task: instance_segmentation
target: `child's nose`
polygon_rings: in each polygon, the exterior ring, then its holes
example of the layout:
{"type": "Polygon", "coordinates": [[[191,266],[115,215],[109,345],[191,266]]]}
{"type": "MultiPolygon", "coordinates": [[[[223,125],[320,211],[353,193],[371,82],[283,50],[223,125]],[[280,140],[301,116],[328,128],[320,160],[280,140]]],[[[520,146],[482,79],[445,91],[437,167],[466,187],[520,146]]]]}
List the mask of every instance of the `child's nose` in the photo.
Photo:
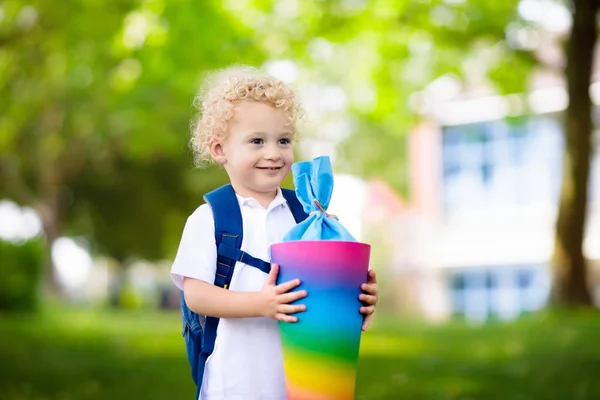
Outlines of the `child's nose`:
{"type": "Polygon", "coordinates": [[[266,147],[265,158],[268,159],[272,160],[276,160],[281,158],[281,152],[278,146],[274,145],[271,145],[266,147]]]}

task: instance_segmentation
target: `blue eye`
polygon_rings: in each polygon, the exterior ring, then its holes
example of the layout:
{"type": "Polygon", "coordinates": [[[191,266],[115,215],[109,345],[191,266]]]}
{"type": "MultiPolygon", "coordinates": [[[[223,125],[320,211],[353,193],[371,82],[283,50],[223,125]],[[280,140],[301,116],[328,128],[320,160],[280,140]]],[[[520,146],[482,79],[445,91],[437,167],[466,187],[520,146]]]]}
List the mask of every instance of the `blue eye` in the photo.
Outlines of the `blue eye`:
{"type": "Polygon", "coordinates": [[[279,143],[283,145],[287,145],[291,143],[291,140],[287,138],[283,139],[280,139],[279,143]]]}
{"type": "Polygon", "coordinates": [[[253,138],[255,139],[251,139],[250,142],[252,144],[258,145],[263,144],[263,140],[259,138],[253,138]]]}

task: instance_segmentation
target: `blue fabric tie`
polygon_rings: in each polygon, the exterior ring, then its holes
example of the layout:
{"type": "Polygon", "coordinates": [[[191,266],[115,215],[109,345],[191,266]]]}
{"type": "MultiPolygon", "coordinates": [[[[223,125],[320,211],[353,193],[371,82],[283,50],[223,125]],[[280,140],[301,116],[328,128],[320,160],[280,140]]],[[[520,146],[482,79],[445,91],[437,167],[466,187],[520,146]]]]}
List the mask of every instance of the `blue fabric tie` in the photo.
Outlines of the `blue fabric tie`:
{"type": "Polygon", "coordinates": [[[333,174],[330,159],[326,155],[310,161],[299,162],[292,165],[292,170],[297,197],[309,217],[291,229],[283,239],[283,241],[304,240],[322,240],[357,241],[342,225],[335,216],[326,212],[329,205],[333,189],[333,174]]]}

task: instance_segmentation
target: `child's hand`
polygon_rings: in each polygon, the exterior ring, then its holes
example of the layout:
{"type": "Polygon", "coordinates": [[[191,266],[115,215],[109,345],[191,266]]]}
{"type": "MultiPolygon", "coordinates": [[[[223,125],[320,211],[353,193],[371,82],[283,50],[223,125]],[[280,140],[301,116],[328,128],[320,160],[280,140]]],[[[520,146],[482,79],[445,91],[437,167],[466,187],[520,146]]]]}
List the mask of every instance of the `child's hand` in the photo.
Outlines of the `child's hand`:
{"type": "Polygon", "coordinates": [[[289,291],[300,285],[300,280],[297,279],[276,285],[279,268],[278,264],[273,264],[267,280],[259,293],[260,303],[260,312],[262,316],[271,318],[286,322],[297,322],[299,318],[289,315],[307,310],[305,305],[290,305],[291,302],[306,297],[307,293],[305,290],[289,293],[289,291]]]}
{"type": "Polygon", "coordinates": [[[360,307],[360,311],[364,316],[362,328],[362,331],[366,331],[371,321],[378,299],[378,287],[377,283],[376,274],[374,270],[368,270],[368,279],[366,284],[362,284],[361,288],[365,293],[360,294],[359,299],[364,303],[368,305],[360,307]]]}

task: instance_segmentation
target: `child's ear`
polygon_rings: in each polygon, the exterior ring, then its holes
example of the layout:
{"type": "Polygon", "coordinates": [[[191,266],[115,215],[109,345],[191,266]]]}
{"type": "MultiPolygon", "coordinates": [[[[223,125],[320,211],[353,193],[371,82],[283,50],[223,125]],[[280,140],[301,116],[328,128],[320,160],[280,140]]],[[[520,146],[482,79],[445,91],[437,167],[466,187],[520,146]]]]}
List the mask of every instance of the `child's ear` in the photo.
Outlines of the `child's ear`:
{"type": "Polygon", "coordinates": [[[223,165],[226,163],[226,158],[221,140],[215,138],[210,142],[209,147],[210,154],[216,163],[223,165]]]}

